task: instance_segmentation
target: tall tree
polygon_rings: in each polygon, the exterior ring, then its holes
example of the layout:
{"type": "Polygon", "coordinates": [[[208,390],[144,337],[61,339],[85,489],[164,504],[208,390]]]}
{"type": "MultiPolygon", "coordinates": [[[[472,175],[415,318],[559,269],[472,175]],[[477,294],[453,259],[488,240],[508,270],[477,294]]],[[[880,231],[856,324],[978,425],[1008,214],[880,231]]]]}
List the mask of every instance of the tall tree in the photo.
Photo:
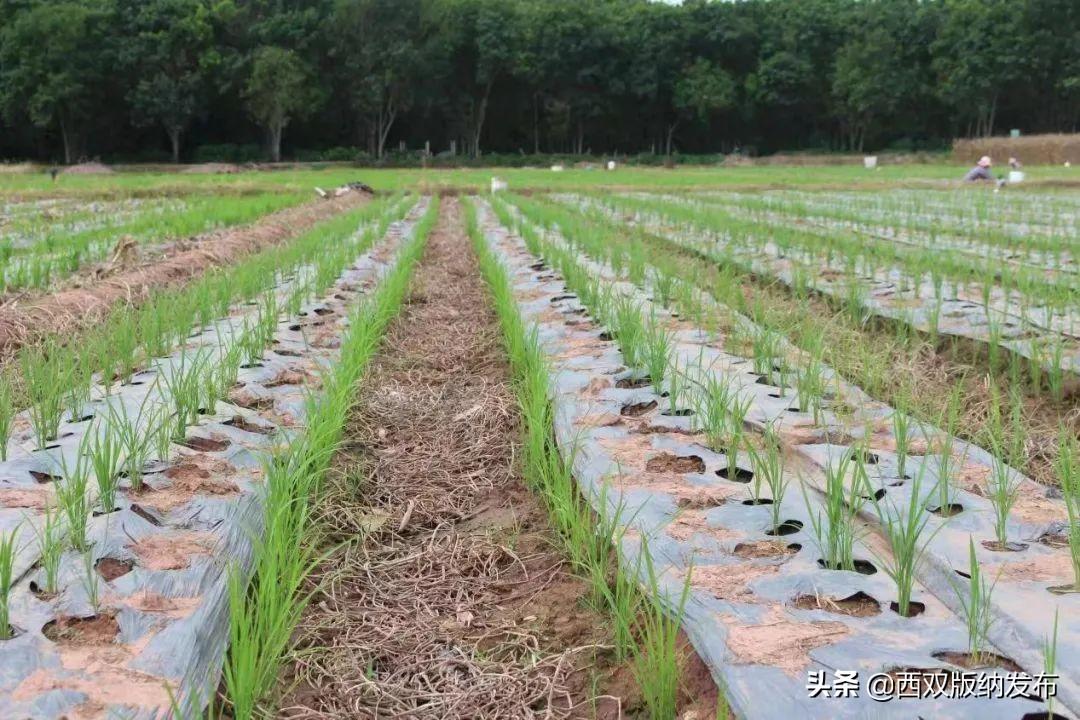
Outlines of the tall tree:
{"type": "Polygon", "coordinates": [[[243,94],[251,115],[266,131],[270,160],[278,163],[281,159],[281,142],[284,130],[291,120],[303,117],[314,111],[314,106],[319,94],[310,84],[311,74],[293,51],[273,46],[265,46],[257,50],[252,57],[250,73],[243,94]]]}
{"type": "MultiPolygon", "coordinates": [[[[715,113],[729,108],[734,104],[736,97],[736,86],[732,77],[726,71],[699,57],[694,63],[687,67],[675,85],[674,104],[680,116],[694,118],[703,123],[707,123],[715,113]]],[[[665,151],[670,155],[672,150],[672,138],[675,128],[673,124],[669,129],[665,151]]]]}
{"type": "Polygon", "coordinates": [[[124,13],[128,35],[120,53],[134,83],[127,96],[136,125],[159,124],[168,136],[173,162],[179,162],[182,135],[205,102],[208,78],[220,63],[220,55],[214,46],[214,32],[210,0],[126,0],[124,13]]]}
{"type": "Polygon", "coordinates": [[[114,9],[110,0],[84,0],[80,2],[56,2],[48,0],[34,0],[23,8],[14,12],[0,31],[0,103],[11,123],[24,114],[32,124],[41,128],[57,127],[62,137],[65,163],[73,163],[83,152],[84,130],[102,109],[114,56],[112,26],[114,9]]]}
{"type": "Polygon", "coordinates": [[[329,20],[328,31],[331,38],[331,55],[340,91],[365,128],[369,152],[379,159],[383,157],[386,141],[399,115],[412,107],[419,58],[420,0],[337,0],[329,20]]]}

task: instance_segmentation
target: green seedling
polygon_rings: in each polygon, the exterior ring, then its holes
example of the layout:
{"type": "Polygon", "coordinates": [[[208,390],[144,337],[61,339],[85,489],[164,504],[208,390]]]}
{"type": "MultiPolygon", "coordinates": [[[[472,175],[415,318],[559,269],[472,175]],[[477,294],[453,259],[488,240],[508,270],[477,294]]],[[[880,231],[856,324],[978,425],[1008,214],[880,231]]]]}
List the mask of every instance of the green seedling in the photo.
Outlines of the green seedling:
{"type": "Polygon", "coordinates": [[[1067,586],[1065,590],[1080,592],[1080,453],[1077,448],[1077,441],[1064,426],[1059,433],[1058,456],[1055,464],[1059,482],[1066,507],[1068,522],[1068,541],[1074,578],[1071,588],[1067,586]]]}
{"type": "Polygon", "coordinates": [[[39,350],[26,350],[20,356],[24,380],[28,396],[30,420],[39,449],[44,449],[48,444],[56,439],[63,414],[63,389],[67,384],[62,349],[51,343],[39,350]]]}
{"type": "Polygon", "coordinates": [[[621,350],[628,366],[633,367],[641,367],[643,363],[643,346],[645,342],[645,331],[639,307],[628,297],[623,296],[616,301],[615,316],[616,323],[615,332],[621,350]]]}
{"type": "Polygon", "coordinates": [[[668,374],[667,391],[668,395],[669,415],[676,416],[681,412],[680,404],[683,397],[686,383],[684,376],[680,373],[677,365],[673,364],[670,373],[668,374]]]}
{"type": "Polygon", "coordinates": [[[41,526],[35,530],[40,552],[40,564],[44,574],[44,591],[49,594],[57,593],[60,562],[64,549],[60,509],[49,503],[43,510],[41,526]]]}
{"type": "Polygon", "coordinates": [[[197,424],[203,395],[204,375],[209,363],[209,355],[201,350],[189,355],[186,350],[182,354],[179,362],[171,362],[162,372],[161,377],[174,409],[172,417],[172,438],[180,442],[185,438],[187,425],[197,424]]]}
{"type": "Polygon", "coordinates": [[[643,359],[645,367],[654,388],[658,394],[663,392],[663,386],[673,349],[672,334],[665,329],[654,317],[646,332],[645,350],[643,359]]]}
{"type": "Polygon", "coordinates": [[[943,525],[941,525],[924,539],[930,516],[926,511],[920,499],[921,487],[926,464],[921,462],[910,487],[909,499],[906,507],[897,508],[892,502],[884,504],[875,499],[874,504],[885,536],[892,554],[876,554],[879,561],[896,586],[897,590],[896,612],[903,617],[910,617],[911,600],[915,579],[915,574],[929,543],[943,525]]]}
{"type": "Polygon", "coordinates": [[[6,378],[0,378],[0,460],[6,461],[8,457],[8,445],[11,435],[15,411],[11,387],[6,378]]]}
{"type": "Polygon", "coordinates": [[[729,375],[709,374],[705,381],[703,391],[698,397],[696,412],[696,420],[704,434],[707,447],[714,452],[720,452],[728,438],[730,418],[729,411],[733,399],[732,382],[729,375]]]}
{"type": "Polygon", "coordinates": [[[980,664],[986,661],[989,647],[989,633],[994,621],[990,599],[997,580],[989,584],[983,574],[976,555],[974,540],[969,538],[969,581],[966,594],[958,582],[953,583],[968,631],[968,653],[974,663],[980,664]]]}
{"type": "Polygon", "coordinates": [[[1048,718],[1055,719],[1054,709],[1056,694],[1057,660],[1057,651],[1059,620],[1059,612],[1056,608],[1051,634],[1043,640],[1043,667],[1045,676],[1055,678],[1053,687],[1048,690],[1045,700],[1048,718]]]}
{"type": "Polygon", "coordinates": [[[815,511],[804,484],[803,493],[816,545],[821,553],[824,566],[831,569],[855,571],[854,554],[854,545],[858,535],[856,520],[869,493],[864,468],[861,472],[856,452],[849,450],[837,462],[830,459],[825,468],[825,490],[824,517],[820,510],[815,511]],[[846,481],[850,474],[852,480],[846,481]]]}
{"type": "Polygon", "coordinates": [[[118,487],[118,473],[123,449],[120,434],[115,432],[111,424],[106,424],[95,432],[89,432],[85,435],[79,451],[88,457],[97,483],[99,505],[103,513],[112,512],[116,507],[116,494],[118,487]]]}
{"type": "Polygon", "coordinates": [[[909,457],[912,442],[911,433],[911,418],[905,411],[897,407],[891,415],[891,421],[897,461],[898,476],[902,479],[906,477],[907,471],[907,462],[909,457]]]}
{"type": "Polygon", "coordinates": [[[693,565],[688,568],[681,593],[673,604],[661,588],[659,579],[644,537],[641,543],[640,557],[644,559],[648,592],[645,600],[643,616],[639,624],[638,643],[634,646],[633,661],[634,674],[642,693],[651,718],[672,718],[676,716],[680,674],[677,641],[689,596],[693,565]]]}
{"type": "Polygon", "coordinates": [[[121,402],[108,404],[108,427],[111,434],[115,434],[117,443],[123,458],[122,468],[132,490],[138,492],[142,490],[143,476],[148,457],[151,442],[156,434],[163,432],[168,436],[171,427],[166,406],[155,410],[149,392],[139,407],[137,414],[133,417],[129,415],[126,405],[121,402]]]}
{"type": "MultiPolygon", "coordinates": [[[[763,481],[768,488],[771,497],[770,510],[773,532],[777,531],[782,521],[781,516],[781,506],[788,487],[789,482],[785,471],[785,463],[783,451],[778,437],[770,427],[763,436],[762,449],[756,449],[752,445],[748,447],[753,467],[755,484],[763,481]]],[[[760,497],[755,491],[755,499],[760,497]]]]}
{"type": "Polygon", "coordinates": [[[73,465],[69,467],[65,457],[61,456],[60,465],[64,480],[57,488],[57,499],[68,526],[70,543],[74,549],[82,551],[88,547],[87,529],[91,510],[89,506],[88,494],[90,467],[83,452],[79,452],[73,465]]]}
{"type": "Polygon", "coordinates": [[[10,623],[10,597],[14,579],[14,564],[17,551],[16,544],[17,530],[13,530],[7,533],[0,534],[0,639],[9,639],[14,636],[14,629],[10,623]]]}
{"type": "Polygon", "coordinates": [[[92,549],[88,548],[82,553],[83,569],[82,583],[87,594],[88,601],[96,613],[100,610],[100,584],[98,575],[94,566],[92,549]]]}
{"type": "Polygon", "coordinates": [[[1015,477],[1002,455],[999,448],[994,447],[993,461],[988,482],[987,498],[992,504],[994,511],[995,537],[999,548],[1003,550],[1008,548],[1008,523],[1011,512],[1019,498],[1021,484],[1019,478],[1015,477]]]}

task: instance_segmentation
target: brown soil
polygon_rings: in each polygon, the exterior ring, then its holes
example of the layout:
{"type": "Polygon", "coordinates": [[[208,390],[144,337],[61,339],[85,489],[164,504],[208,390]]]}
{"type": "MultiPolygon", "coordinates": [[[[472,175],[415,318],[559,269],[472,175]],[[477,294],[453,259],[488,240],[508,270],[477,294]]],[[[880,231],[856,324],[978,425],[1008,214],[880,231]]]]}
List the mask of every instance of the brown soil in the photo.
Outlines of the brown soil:
{"type": "Polygon", "coordinates": [[[793,555],[798,551],[798,547],[780,540],[763,540],[738,543],[733,550],[734,556],[746,558],[773,558],[793,555]]]}
{"type": "MultiPolygon", "coordinates": [[[[335,551],[317,567],[318,589],[301,622],[297,650],[282,679],[281,716],[291,718],[355,717],[462,718],[639,717],[641,701],[627,668],[612,657],[611,619],[590,609],[588,584],[571,572],[547,523],[546,513],[516,471],[519,431],[516,403],[498,327],[463,229],[458,202],[448,198],[413,282],[411,293],[366,376],[318,511],[320,524],[332,544],[351,537],[354,542],[335,551]]],[[[687,706],[708,697],[707,672],[687,659],[687,706]]]]}
{"type": "Polygon", "coordinates": [[[792,604],[796,608],[807,610],[820,610],[855,617],[867,617],[879,615],[881,611],[880,604],[871,597],[861,591],[851,596],[844,598],[837,598],[805,594],[796,597],[792,604]]]}
{"type": "Polygon", "coordinates": [[[43,634],[50,640],[59,644],[84,646],[105,644],[114,642],[119,632],[119,626],[113,615],[104,613],[86,618],[63,616],[46,624],[43,629],[43,634]]]}
{"type": "Polygon", "coordinates": [[[655,473],[703,473],[706,468],[704,461],[698,455],[684,456],[679,456],[669,453],[662,453],[646,461],[645,471],[655,473]]]}
{"type": "Polygon", "coordinates": [[[1010,659],[993,653],[985,653],[977,657],[967,652],[944,651],[932,654],[936,659],[969,670],[974,670],[988,668],[1000,668],[1012,672],[1021,673],[1025,671],[1017,663],[1010,659]]]}
{"type": "Polygon", "coordinates": [[[111,581],[129,573],[133,569],[134,563],[129,560],[122,560],[109,557],[105,557],[98,560],[95,564],[95,568],[100,576],[107,582],[111,581]]]}
{"type": "Polygon", "coordinates": [[[192,249],[176,253],[162,261],[124,270],[102,280],[91,282],[84,287],[72,288],[41,296],[13,300],[0,307],[0,358],[10,358],[21,347],[50,335],[69,335],[100,323],[110,310],[119,305],[137,306],[148,299],[153,290],[186,284],[211,269],[235,263],[253,253],[284,242],[310,227],[367,200],[366,194],[350,193],[339,199],[315,202],[271,213],[251,224],[214,233],[192,249]]]}
{"type": "Polygon", "coordinates": [[[191,531],[151,536],[128,546],[137,556],[141,565],[152,570],[169,570],[189,567],[192,555],[206,555],[211,552],[215,538],[212,533],[191,531]]]}

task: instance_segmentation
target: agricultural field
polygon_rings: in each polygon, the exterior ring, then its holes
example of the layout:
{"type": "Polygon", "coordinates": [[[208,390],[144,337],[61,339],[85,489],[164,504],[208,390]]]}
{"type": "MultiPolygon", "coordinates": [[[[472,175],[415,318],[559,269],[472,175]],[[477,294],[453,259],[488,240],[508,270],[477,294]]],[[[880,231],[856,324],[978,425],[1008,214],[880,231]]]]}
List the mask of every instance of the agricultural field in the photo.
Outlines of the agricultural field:
{"type": "Polygon", "coordinates": [[[873,171],[849,167],[399,171],[337,167],[212,175],[130,171],[98,177],[0,173],[0,718],[773,718],[1080,718],[1080,266],[1080,197],[1068,168],[1030,168],[1028,185],[962,189],[954,166],[902,166],[873,171]],[[358,179],[376,191],[334,191],[358,179]],[[493,175],[510,189],[488,193],[493,175]]]}

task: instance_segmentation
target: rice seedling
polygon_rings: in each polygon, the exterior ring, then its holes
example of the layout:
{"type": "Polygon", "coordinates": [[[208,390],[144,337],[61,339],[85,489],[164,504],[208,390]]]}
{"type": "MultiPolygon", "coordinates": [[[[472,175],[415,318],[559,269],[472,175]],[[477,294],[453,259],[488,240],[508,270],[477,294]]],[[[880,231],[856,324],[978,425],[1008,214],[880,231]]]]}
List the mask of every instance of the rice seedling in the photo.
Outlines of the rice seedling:
{"type": "Polygon", "coordinates": [[[729,431],[729,408],[732,404],[733,396],[731,377],[725,374],[711,374],[706,377],[702,391],[698,396],[695,418],[705,436],[706,446],[715,453],[721,451],[728,437],[729,431]]]}
{"type": "Polygon", "coordinates": [[[995,539],[1000,549],[1007,549],[1009,543],[1008,536],[1008,524],[1010,515],[1019,497],[1020,491],[1020,481],[1012,472],[1005,461],[1000,448],[996,446],[993,449],[993,458],[990,475],[988,479],[987,498],[991,503],[994,511],[995,539]]]}
{"type": "Polygon", "coordinates": [[[738,459],[740,450],[744,444],[746,418],[753,403],[753,398],[749,396],[740,399],[736,392],[728,409],[727,441],[724,450],[727,462],[727,478],[733,480],[739,477],[738,459]]]}
{"type": "Polygon", "coordinates": [[[67,523],[71,548],[81,551],[88,547],[87,531],[90,512],[88,493],[90,468],[83,453],[78,452],[74,464],[70,465],[62,454],[59,462],[64,480],[57,488],[57,499],[67,523]]]}
{"type": "Polygon", "coordinates": [[[101,605],[101,597],[99,576],[96,571],[93,554],[89,547],[82,554],[83,574],[81,579],[88,601],[95,612],[99,612],[101,605]]]}
{"type": "Polygon", "coordinates": [[[673,417],[685,414],[686,410],[680,406],[685,392],[686,378],[679,371],[677,364],[673,363],[670,374],[668,373],[667,391],[668,409],[668,414],[673,417]]]}
{"type": "Polygon", "coordinates": [[[197,423],[203,397],[204,378],[209,362],[209,354],[200,350],[190,355],[186,349],[181,354],[179,362],[173,361],[166,364],[160,376],[168,394],[166,399],[170,401],[174,409],[171,421],[173,440],[184,440],[187,426],[197,423]]]}
{"type": "Polygon", "coordinates": [[[693,565],[689,567],[678,599],[673,604],[662,589],[647,543],[643,537],[639,556],[644,559],[647,592],[643,610],[643,615],[638,628],[638,643],[634,646],[633,661],[633,671],[650,716],[656,718],[672,718],[676,716],[680,672],[679,667],[677,641],[689,596],[693,565]]]}
{"type": "Polygon", "coordinates": [[[66,385],[65,369],[60,348],[53,343],[48,343],[44,348],[24,350],[20,355],[23,377],[28,397],[30,421],[39,449],[44,449],[48,444],[56,439],[63,414],[63,389],[66,385]]]}
{"type": "Polygon", "coordinates": [[[864,472],[859,472],[857,454],[849,449],[838,462],[830,459],[825,468],[824,516],[820,510],[815,510],[804,484],[802,489],[810,520],[814,541],[822,555],[822,564],[829,569],[855,571],[854,545],[858,535],[856,519],[870,493],[864,487],[866,481],[864,472]],[[846,481],[850,474],[852,480],[846,481]]]}
{"type": "Polygon", "coordinates": [[[891,500],[884,504],[875,498],[873,502],[885,537],[889,545],[891,554],[876,554],[878,560],[897,587],[896,612],[903,617],[909,617],[911,613],[911,604],[916,572],[929,543],[943,525],[924,537],[930,517],[923,506],[920,494],[926,463],[920,463],[910,486],[909,497],[906,506],[898,507],[891,500]]]}
{"type": "Polygon", "coordinates": [[[1080,591],[1080,453],[1077,448],[1077,440],[1063,427],[1059,432],[1058,453],[1056,463],[1057,475],[1066,507],[1068,523],[1067,536],[1073,574],[1072,591],[1080,591]]]}
{"type": "Polygon", "coordinates": [[[35,530],[40,556],[40,563],[44,576],[44,592],[51,594],[57,593],[60,563],[64,550],[60,511],[54,504],[50,503],[43,508],[40,525],[35,530]]]}
{"type": "Polygon", "coordinates": [[[663,327],[654,316],[648,326],[644,346],[644,365],[654,388],[658,394],[663,392],[663,386],[671,356],[673,347],[672,334],[663,327]]]}
{"type": "Polygon", "coordinates": [[[967,592],[954,580],[954,590],[957,595],[968,632],[968,653],[973,662],[980,664],[986,661],[989,650],[989,633],[995,619],[990,601],[997,579],[988,584],[983,574],[976,555],[974,540],[969,538],[969,580],[967,592]]]}
{"type": "Polygon", "coordinates": [[[911,418],[900,406],[900,402],[890,417],[897,461],[897,473],[900,479],[906,478],[907,472],[907,463],[910,453],[912,441],[911,432],[911,418]]]}
{"type": "Polygon", "coordinates": [[[14,564],[17,551],[16,542],[18,536],[17,529],[0,535],[0,640],[6,640],[14,636],[14,629],[10,622],[10,599],[14,578],[14,564]]]}
{"type": "Polygon", "coordinates": [[[1059,618],[1059,610],[1055,609],[1053,626],[1049,636],[1044,637],[1043,646],[1043,675],[1052,679],[1053,686],[1049,688],[1044,699],[1047,709],[1047,715],[1050,720],[1055,719],[1054,708],[1056,695],[1057,667],[1057,653],[1059,618]]]}
{"type": "Polygon", "coordinates": [[[615,326],[614,331],[619,343],[620,349],[628,366],[633,367],[641,367],[644,359],[643,354],[646,338],[644,325],[642,320],[640,308],[628,296],[621,296],[616,300],[615,309],[615,326]]]}
{"type": "Polygon", "coordinates": [[[118,474],[123,447],[120,433],[115,431],[110,423],[98,427],[96,432],[88,432],[81,443],[80,454],[89,457],[91,467],[97,483],[99,505],[102,513],[112,512],[116,507],[116,494],[118,487],[118,474]]]}
{"type": "Polygon", "coordinates": [[[10,384],[7,378],[0,377],[0,461],[6,461],[8,457],[8,445],[11,435],[13,422],[15,415],[15,407],[10,384]]]}
{"type": "MultiPolygon", "coordinates": [[[[786,494],[789,482],[785,469],[785,462],[782,448],[778,438],[771,428],[766,431],[762,441],[762,448],[758,449],[748,444],[748,451],[751,455],[755,484],[763,480],[769,490],[771,501],[769,505],[771,520],[771,531],[776,532],[783,520],[781,516],[781,505],[786,494]]],[[[760,498],[755,490],[755,499],[760,498]]]]}

